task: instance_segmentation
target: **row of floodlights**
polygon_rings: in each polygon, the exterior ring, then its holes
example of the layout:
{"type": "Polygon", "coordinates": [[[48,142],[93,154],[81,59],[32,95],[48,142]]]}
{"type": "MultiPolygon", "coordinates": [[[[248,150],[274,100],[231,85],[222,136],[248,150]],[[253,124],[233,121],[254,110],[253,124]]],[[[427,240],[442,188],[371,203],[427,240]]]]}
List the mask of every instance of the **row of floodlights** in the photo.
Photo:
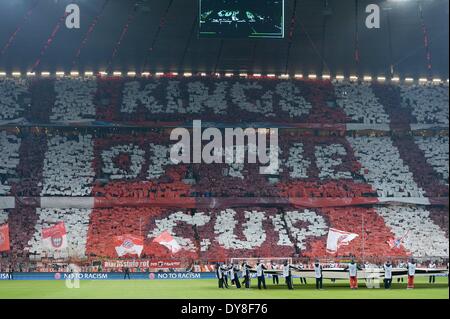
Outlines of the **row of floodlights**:
{"type": "MultiPolygon", "coordinates": [[[[199,76],[204,77],[208,76],[220,77],[225,76],[223,77],[262,78],[271,78],[288,79],[293,78],[288,74],[283,74],[279,75],[273,74],[267,74],[263,75],[259,73],[247,74],[249,73],[215,73],[211,74],[203,73],[198,73],[194,74],[190,72],[186,72],[181,74],[174,72],[167,73],[161,72],[157,72],[153,74],[149,72],[143,72],[139,74],[136,72],[132,71],[125,73],[119,71],[115,71],[110,74],[107,72],[101,71],[97,73],[91,71],[84,72],[84,77],[99,76],[104,76],[122,77],[124,74],[129,77],[135,77],[139,76],[144,77],[157,76],[155,77],[172,76],[181,76],[186,77],[199,76]]],[[[74,71],[67,73],[60,71],[54,73],[55,77],[63,77],[67,76],[76,77],[80,77],[80,72],[74,71]]],[[[328,80],[332,79],[332,75],[325,74],[320,77],[315,74],[309,74],[305,77],[311,80],[319,79],[328,80]]],[[[389,79],[383,76],[379,76],[375,78],[378,82],[384,82],[389,80],[392,82],[399,82],[401,81],[400,77],[393,77],[389,79]]],[[[39,75],[42,77],[49,77],[53,75],[49,72],[41,72],[38,74],[34,72],[28,72],[24,75],[28,77],[33,77],[39,75]]],[[[426,78],[419,78],[418,83],[426,83],[430,82],[438,84],[444,82],[439,78],[434,78],[430,80],[426,78]]],[[[367,75],[362,77],[363,81],[369,82],[375,80],[372,76],[367,75]]],[[[340,81],[346,79],[345,75],[336,75],[333,79],[340,81]]],[[[410,83],[415,82],[415,79],[411,77],[404,78],[404,82],[410,83]]],[[[17,77],[22,77],[22,72],[12,72],[10,76],[17,77]]],[[[355,75],[351,75],[347,78],[352,81],[358,81],[359,77],[355,75]]],[[[296,74],[292,76],[295,79],[302,79],[304,78],[303,74],[296,74]]],[[[8,73],[4,72],[0,72],[0,77],[6,77],[8,73]]],[[[449,84],[449,78],[445,81],[449,84]]]]}

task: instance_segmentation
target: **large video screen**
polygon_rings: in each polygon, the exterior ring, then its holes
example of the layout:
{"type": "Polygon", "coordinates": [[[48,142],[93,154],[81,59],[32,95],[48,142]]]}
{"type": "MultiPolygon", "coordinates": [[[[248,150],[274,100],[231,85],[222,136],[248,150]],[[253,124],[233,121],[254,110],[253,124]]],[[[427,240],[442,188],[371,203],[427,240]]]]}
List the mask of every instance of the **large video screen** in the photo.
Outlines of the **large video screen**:
{"type": "Polygon", "coordinates": [[[199,21],[199,38],[284,38],[284,0],[200,0],[199,21]]]}

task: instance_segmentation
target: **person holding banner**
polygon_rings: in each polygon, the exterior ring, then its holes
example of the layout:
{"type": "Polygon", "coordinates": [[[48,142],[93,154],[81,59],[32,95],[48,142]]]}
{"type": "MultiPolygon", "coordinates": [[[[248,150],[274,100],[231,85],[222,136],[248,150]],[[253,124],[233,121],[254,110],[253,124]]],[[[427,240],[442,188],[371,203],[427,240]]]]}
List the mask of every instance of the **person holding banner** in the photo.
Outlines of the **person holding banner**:
{"type": "Polygon", "coordinates": [[[248,262],[244,262],[242,265],[242,267],[244,278],[243,284],[244,284],[246,289],[250,288],[251,277],[250,276],[250,269],[253,268],[246,263],[248,262]]]}
{"type": "Polygon", "coordinates": [[[285,261],[284,265],[283,266],[283,276],[285,277],[285,281],[287,285],[289,290],[293,290],[292,277],[291,270],[292,266],[287,262],[289,261],[285,261]]]}
{"type": "Polygon", "coordinates": [[[241,284],[239,280],[239,274],[240,268],[239,270],[239,265],[232,265],[233,277],[232,277],[236,286],[236,288],[240,289],[241,288],[241,284]]]}
{"type": "Polygon", "coordinates": [[[265,281],[265,275],[264,270],[266,270],[267,269],[264,264],[260,261],[257,262],[256,268],[258,283],[258,289],[261,289],[261,285],[264,289],[267,289],[265,281]]]}
{"type": "Polygon", "coordinates": [[[218,280],[218,287],[222,289],[224,288],[223,279],[223,277],[221,269],[219,264],[216,264],[216,276],[218,280]]]}
{"type": "Polygon", "coordinates": [[[357,289],[358,287],[358,285],[357,272],[359,268],[356,262],[355,262],[353,258],[350,264],[349,264],[347,268],[349,272],[350,284],[350,288],[353,289],[357,289]]]}
{"type": "Polygon", "coordinates": [[[408,264],[407,268],[408,272],[408,278],[407,289],[413,289],[414,287],[414,279],[416,268],[416,264],[414,259],[411,259],[411,260],[408,264]]]}
{"type": "Polygon", "coordinates": [[[391,288],[392,280],[392,265],[390,261],[388,260],[384,265],[385,274],[384,279],[384,285],[385,289],[389,289],[391,288]]]}
{"type": "Polygon", "coordinates": [[[316,260],[314,264],[314,271],[316,282],[316,289],[318,290],[322,290],[323,284],[322,267],[318,260],[316,260]]]}

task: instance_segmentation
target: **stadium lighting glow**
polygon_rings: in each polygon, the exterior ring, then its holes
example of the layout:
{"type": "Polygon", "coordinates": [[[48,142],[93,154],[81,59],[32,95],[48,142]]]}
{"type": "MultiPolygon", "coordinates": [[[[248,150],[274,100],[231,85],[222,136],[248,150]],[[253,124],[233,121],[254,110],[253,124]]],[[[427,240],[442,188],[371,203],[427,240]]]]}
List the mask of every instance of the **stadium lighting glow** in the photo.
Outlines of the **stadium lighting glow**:
{"type": "Polygon", "coordinates": [[[162,72],[156,72],[155,75],[158,76],[164,76],[164,73],[162,72]]]}
{"type": "Polygon", "coordinates": [[[277,76],[274,74],[267,74],[267,77],[270,78],[274,78],[277,76]]]}
{"type": "Polygon", "coordinates": [[[399,82],[400,80],[400,78],[398,77],[394,77],[390,80],[393,82],[399,82]]]}
{"type": "Polygon", "coordinates": [[[289,74],[281,74],[279,77],[279,78],[284,79],[289,79],[290,78],[289,74]]]}
{"type": "Polygon", "coordinates": [[[254,77],[258,78],[262,76],[261,75],[260,73],[257,73],[253,74],[253,78],[254,77]]]}
{"type": "Polygon", "coordinates": [[[113,76],[121,76],[122,74],[122,72],[118,71],[114,71],[113,74],[113,76]]]}
{"type": "Polygon", "coordinates": [[[303,78],[303,74],[296,74],[295,73],[294,78],[298,79],[302,79],[303,78]]]}
{"type": "Polygon", "coordinates": [[[372,81],[372,76],[369,76],[367,75],[363,77],[363,80],[366,81],[372,81]]]}
{"type": "Polygon", "coordinates": [[[199,76],[205,77],[206,75],[207,74],[203,72],[199,74],[201,75],[199,76]]]}
{"type": "Polygon", "coordinates": [[[435,78],[431,81],[434,83],[437,83],[438,84],[442,82],[440,78],[435,78]]]}
{"type": "Polygon", "coordinates": [[[232,77],[233,75],[233,73],[225,73],[225,77],[232,77]]]}
{"type": "Polygon", "coordinates": [[[6,77],[6,72],[0,72],[0,77],[6,77]]]}
{"type": "Polygon", "coordinates": [[[317,75],[315,74],[309,74],[308,77],[310,79],[316,79],[317,77],[317,75]]]}
{"type": "Polygon", "coordinates": [[[413,78],[407,77],[406,79],[405,77],[405,82],[409,83],[414,82],[414,79],[413,78]]]}
{"type": "Polygon", "coordinates": [[[150,72],[143,72],[142,71],[141,76],[146,77],[150,76],[150,72]]]}
{"type": "Polygon", "coordinates": [[[10,74],[14,77],[20,77],[21,76],[21,72],[13,72],[10,74]]]}
{"type": "Polygon", "coordinates": [[[242,77],[246,77],[249,75],[246,73],[240,73],[239,76],[242,77]]]}
{"type": "Polygon", "coordinates": [[[87,71],[83,74],[88,77],[90,76],[93,76],[95,74],[91,71],[87,71]]]}
{"type": "Polygon", "coordinates": [[[336,78],[336,80],[343,80],[346,78],[342,75],[338,75],[334,78],[336,78]]]}
{"type": "Polygon", "coordinates": [[[28,72],[25,74],[29,77],[32,77],[36,75],[35,72],[28,72]]]}
{"type": "Polygon", "coordinates": [[[386,81],[386,77],[382,76],[378,76],[377,79],[379,82],[383,82],[386,81]]]}
{"type": "Polygon", "coordinates": [[[192,75],[192,73],[190,72],[186,72],[182,75],[185,77],[191,77],[192,75]]]}
{"type": "Polygon", "coordinates": [[[42,72],[41,71],[41,76],[44,77],[49,77],[51,75],[50,72],[46,71],[42,72]]]}
{"type": "Polygon", "coordinates": [[[108,74],[108,73],[104,71],[101,71],[99,72],[100,76],[107,76],[108,74]]]}
{"type": "Polygon", "coordinates": [[[418,82],[419,80],[419,83],[426,83],[427,81],[427,79],[425,78],[419,78],[418,82]]]}
{"type": "Polygon", "coordinates": [[[70,76],[74,77],[78,77],[79,76],[79,72],[77,71],[71,71],[70,74],[70,76]]]}
{"type": "Polygon", "coordinates": [[[61,77],[65,76],[65,72],[61,71],[58,71],[55,73],[57,77],[61,77]]]}
{"type": "Polygon", "coordinates": [[[176,72],[171,72],[170,74],[173,76],[178,76],[178,73],[176,72]]]}
{"type": "Polygon", "coordinates": [[[128,71],[130,72],[127,72],[127,76],[131,77],[135,77],[136,76],[136,72],[132,71],[128,71]]]}
{"type": "Polygon", "coordinates": [[[358,76],[354,75],[352,75],[348,78],[352,81],[354,81],[358,80],[358,76]]]}
{"type": "Polygon", "coordinates": [[[216,73],[214,74],[216,77],[220,77],[222,75],[220,73],[216,73]]]}
{"type": "Polygon", "coordinates": [[[331,75],[327,74],[323,75],[322,74],[322,79],[327,80],[331,79],[331,75]]]}

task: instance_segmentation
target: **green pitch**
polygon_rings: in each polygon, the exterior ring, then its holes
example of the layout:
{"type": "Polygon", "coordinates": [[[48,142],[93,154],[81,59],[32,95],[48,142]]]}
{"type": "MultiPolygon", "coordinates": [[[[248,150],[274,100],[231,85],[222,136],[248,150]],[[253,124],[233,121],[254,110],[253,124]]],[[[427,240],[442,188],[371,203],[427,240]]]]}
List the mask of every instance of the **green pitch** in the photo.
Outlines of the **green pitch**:
{"type": "Polygon", "coordinates": [[[79,289],[67,289],[64,281],[0,281],[0,299],[19,298],[31,299],[42,298],[71,299],[114,298],[123,299],[127,298],[174,299],[219,299],[223,298],[236,299],[262,299],[266,298],[275,299],[279,298],[286,299],[420,299],[428,298],[433,299],[449,299],[448,281],[446,277],[436,277],[436,284],[428,284],[428,278],[416,278],[416,289],[406,290],[406,283],[397,283],[395,279],[392,289],[387,291],[382,288],[376,289],[367,289],[362,279],[359,284],[359,289],[355,291],[348,288],[348,282],[344,281],[333,283],[328,280],[324,280],[324,291],[316,291],[311,279],[307,285],[300,285],[297,278],[295,282],[295,290],[289,292],[284,284],[272,285],[270,277],[267,281],[269,289],[260,291],[255,286],[257,280],[252,280],[252,289],[239,289],[232,287],[228,289],[218,289],[216,280],[158,280],[152,281],[148,280],[114,281],[81,281],[79,289]]]}

